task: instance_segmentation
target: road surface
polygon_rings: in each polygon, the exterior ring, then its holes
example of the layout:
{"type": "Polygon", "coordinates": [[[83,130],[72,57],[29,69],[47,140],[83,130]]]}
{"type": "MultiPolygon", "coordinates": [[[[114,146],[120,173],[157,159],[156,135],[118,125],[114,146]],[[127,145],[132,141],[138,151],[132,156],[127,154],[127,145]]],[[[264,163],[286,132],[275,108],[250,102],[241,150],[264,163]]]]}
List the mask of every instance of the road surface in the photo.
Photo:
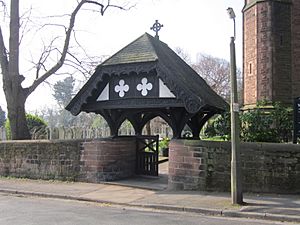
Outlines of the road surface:
{"type": "Polygon", "coordinates": [[[100,204],[67,200],[44,198],[32,197],[17,195],[10,195],[1,193],[0,196],[0,225],[103,225],[176,225],[199,225],[203,224],[216,225],[259,225],[282,224],[274,222],[254,220],[235,218],[212,217],[189,213],[170,212],[162,211],[127,208],[106,205],[100,204]]]}

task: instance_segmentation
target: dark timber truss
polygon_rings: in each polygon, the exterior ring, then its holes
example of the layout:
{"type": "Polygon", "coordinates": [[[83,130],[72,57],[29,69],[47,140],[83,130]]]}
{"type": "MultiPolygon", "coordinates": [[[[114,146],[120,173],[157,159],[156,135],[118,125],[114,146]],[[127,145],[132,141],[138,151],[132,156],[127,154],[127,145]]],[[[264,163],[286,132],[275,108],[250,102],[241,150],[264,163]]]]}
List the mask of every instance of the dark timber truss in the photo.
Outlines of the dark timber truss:
{"type": "Polygon", "coordinates": [[[201,129],[207,120],[212,116],[217,113],[216,111],[202,112],[200,111],[196,113],[189,113],[183,108],[172,108],[168,109],[122,109],[118,110],[112,109],[104,109],[94,112],[101,115],[107,122],[110,128],[112,136],[118,136],[118,131],[123,122],[126,120],[130,121],[135,131],[135,135],[142,135],[142,131],[147,122],[151,120],[156,117],[160,117],[166,121],[172,129],[174,138],[181,138],[182,131],[187,124],[192,131],[193,137],[198,139],[201,129]]]}

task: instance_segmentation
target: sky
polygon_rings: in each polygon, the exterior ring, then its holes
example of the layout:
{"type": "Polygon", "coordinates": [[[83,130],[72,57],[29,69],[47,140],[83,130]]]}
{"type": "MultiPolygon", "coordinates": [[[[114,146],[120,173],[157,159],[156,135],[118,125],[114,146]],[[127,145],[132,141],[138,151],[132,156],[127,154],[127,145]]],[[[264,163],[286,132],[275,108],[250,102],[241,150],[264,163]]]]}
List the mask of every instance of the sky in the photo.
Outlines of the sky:
{"type": "MultiPolygon", "coordinates": [[[[113,8],[109,9],[103,17],[85,7],[80,13],[75,23],[76,39],[81,45],[87,54],[91,56],[109,56],[115,53],[122,48],[142,35],[146,32],[154,36],[155,34],[150,28],[157,19],[163,26],[159,33],[160,40],[166,43],[173,49],[179,47],[189,54],[192,61],[196,60],[197,54],[202,53],[225,59],[229,61],[230,57],[230,52],[229,48],[230,38],[233,34],[233,22],[229,17],[226,10],[229,6],[234,9],[236,16],[236,26],[237,36],[236,40],[237,66],[242,68],[242,16],[243,0],[129,0],[111,0],[112,3],[126,7],[135,6],[126,11],[113,8]]],[[[33,71],[29,70],[32,66],[29,61],[37,61],[44,43],[48,43],[52,38],[60,36],[63,41],[63,32],[62,27],[56,26],[47,26],[38,30],[33,27],[44,23],[48,23],[47,20],[51,20],[51,23],[60,24],[67,24],[68,20],[66,16],[54,19],[48,19],[52,15],[61,15],[70,13],[76,4],[75,0],[27,0],[21,2],[21,13],[24,17],[28,16],[30,10],[30,20],[33,21],[25,26],[27,31],[22,39],[21,48],[20,73],[24,75],[26,79],[23,83],[24,87],[29,85],[32,81],[35,74],[33,71]]],[[[26,106],[26,110],[33,112],[48,107],[56,107],[49,84],[44,84],[37,88],[35,92],[27,99],[26,106]]],[[[6,110],[5,98],[1,88],[0,97],[0,105],[2,109],[6,110]]],[[[0,19],[1,26],[5,28],[5,24],[8,24],[8,19],[0,19]]],[[[52,78],[48,81],[52,83],[61,78],[52,78]]],[[[8,40],[7,32],[3,31],[7,44],[8,40]]]]}

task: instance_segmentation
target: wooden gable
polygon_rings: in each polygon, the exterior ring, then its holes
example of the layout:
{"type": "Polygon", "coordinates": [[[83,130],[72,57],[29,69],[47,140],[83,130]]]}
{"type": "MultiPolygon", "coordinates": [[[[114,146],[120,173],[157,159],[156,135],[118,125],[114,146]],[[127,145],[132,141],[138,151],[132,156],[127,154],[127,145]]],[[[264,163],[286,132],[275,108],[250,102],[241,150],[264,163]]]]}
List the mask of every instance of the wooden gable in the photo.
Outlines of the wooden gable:
{"type": "Polygon", "coordinates": [[[74,115],[78,115],[81,111],[90,112],[94,112],[100,114],[107,120],[113,135],[116,135],[118,128],[125,119],[129,120],[135,128],[136,133],[140,133],[143,126],[147,121],[157,116],[162,117],[172,128],[175,136],[180,136],[181,131],[186,123],[192,128],[194,136],[199,136],[200,129],[208,118],[215,114],[223,111],[228,108],[228,104],[210,88],[204,80],[172,50],[164,43],[157,39],[146,33],[122,49],[97,67],[95,72],[84,86],[65,108],[74,115]]]}

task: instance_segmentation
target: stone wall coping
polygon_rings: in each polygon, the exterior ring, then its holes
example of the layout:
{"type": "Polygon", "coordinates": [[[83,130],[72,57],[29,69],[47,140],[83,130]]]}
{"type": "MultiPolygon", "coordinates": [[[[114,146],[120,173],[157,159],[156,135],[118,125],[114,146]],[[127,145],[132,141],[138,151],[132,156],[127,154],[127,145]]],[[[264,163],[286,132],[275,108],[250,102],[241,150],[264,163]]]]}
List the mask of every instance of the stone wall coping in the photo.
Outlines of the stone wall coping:
{"type": "Polygon", "coordinates": [[[90,141],[100,141],[113,140],[111,141],[116,140],[129,140],[136,139],[136,136],[119,136],[115,137],[110,137],[100,138],[89,140],[90,141]]]}
{"type": "Polygon", "coordinates": [[[0,141],[0,144],[22,144],[22,143],[27,144],[31,144],[46,143],[50,143],[48,144],[55,143],[71,143],[84,142],[91,141],[91,139],[73,139],[65,140],[67,139],[62,140],[58,139],[60,140],[10,140],[0,141]]]}
{"type": "Polygon", "coordinates": [[[112,137],[96,139],[89,139],[49,140],[10,140],[0,142],[0,175],[5,176],[11,176],[35,179],[52,179],[76,181],[89,182],[98,182],[114,180],[131,177],[135,174],[136,146],[136,137],[133,136],[129,137],[112,137]]]}
{"type": "Polygon", "coordinates": [[[110,137],[91,139],[62,139],[48,140],[44,139],[38,140],[8,140],[0,141],[0,144],[20,144],[24,143],[25,144],[44,143],[75,143],[80,142],[78,143],[91,142],[103,141],[112,140],[121,140],[119,139],[126,140],[131,140],[136,138],[136,136],[120,136],[116,137],[110,137]]]}
{"type": "MultiPolygon", "coordinates": [[[[230,191],[231,169],[231,142],[225,141],[212,141],[177,139],[170,141],[169,162],[169,171],[168,188],[175,190],[190,190],[213,191],[230,191]]],[[[299,193],[300,179],[300,169],[299,165],[300,159],[300,145],[280,143],[258,143],[242,142],[240,150],[241,154],[240,164],[241,164],[243,188],[248,192],[284,193],[295,194],[299,193]]]]}
{"type": "MultiPolygon", "coordinates": [[[[240,146],[242,152],[242,149],[262,149],[266,151],[291,152],[299,152],[300,154],[300,145],[288,143],[275,143],[255,142],[241,142],[240,146]]],[[[230,149],[231,147],[231,142],[229,141],[209,141],[197,140],[177,139],[172,139],[171,142],[177,143],[175,142],[183,143],[187,146],[199,146],[215,148],[221,148],[230,149]]]]}

